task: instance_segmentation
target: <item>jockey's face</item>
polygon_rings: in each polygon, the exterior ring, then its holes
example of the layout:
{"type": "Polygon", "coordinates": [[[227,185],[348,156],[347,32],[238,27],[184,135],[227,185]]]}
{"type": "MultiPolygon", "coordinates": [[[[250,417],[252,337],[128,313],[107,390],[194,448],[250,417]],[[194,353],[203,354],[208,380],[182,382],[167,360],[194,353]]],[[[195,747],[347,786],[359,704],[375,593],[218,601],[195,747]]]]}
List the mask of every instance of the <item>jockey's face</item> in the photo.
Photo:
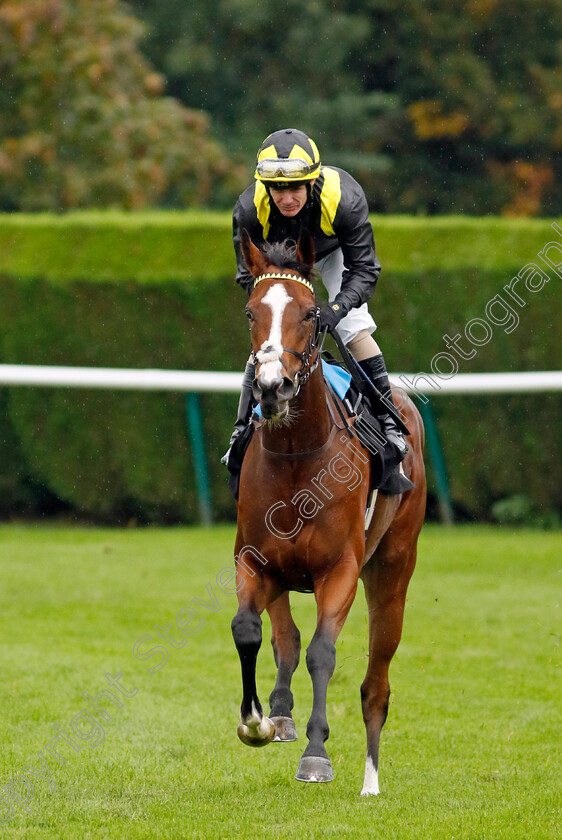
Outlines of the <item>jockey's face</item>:
{"type": "Polygon", "coordinates": [[[293,217],[297,215],[304,206],[307,200],[307,190],[306,185],[302,184],[296,187],[286,187],[279,189],[271,185],[269,189],[271,197],[282,215],[286,217],[293,217]]]}

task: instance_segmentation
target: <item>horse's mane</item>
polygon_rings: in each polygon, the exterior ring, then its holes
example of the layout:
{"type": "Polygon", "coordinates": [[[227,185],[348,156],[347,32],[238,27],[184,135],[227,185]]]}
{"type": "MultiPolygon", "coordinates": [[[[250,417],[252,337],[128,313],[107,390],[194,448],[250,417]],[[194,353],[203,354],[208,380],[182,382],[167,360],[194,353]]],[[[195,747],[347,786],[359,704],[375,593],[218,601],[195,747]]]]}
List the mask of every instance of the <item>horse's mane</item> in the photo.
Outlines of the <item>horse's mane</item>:
{"type": "Polygon", "coordinates": [[[295,242],[289,239],[283,242],[265,243],[262,250],[269,263],[281,269],[287,269],[298,272],[307,280],[314,279],[315,273],[308,265],[300,261],[297,257],[297,246],[295,242]]]}

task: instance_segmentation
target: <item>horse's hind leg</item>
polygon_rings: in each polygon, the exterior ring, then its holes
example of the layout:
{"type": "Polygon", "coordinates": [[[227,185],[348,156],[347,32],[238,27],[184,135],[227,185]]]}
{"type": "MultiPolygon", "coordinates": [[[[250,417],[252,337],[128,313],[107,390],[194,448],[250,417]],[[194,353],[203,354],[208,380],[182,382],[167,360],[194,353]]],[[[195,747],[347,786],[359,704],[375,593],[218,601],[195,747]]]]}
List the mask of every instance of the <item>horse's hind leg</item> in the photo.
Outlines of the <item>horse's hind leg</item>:
{"type": "Polygon", "coordinates": [[[300,633],[293,620],[291,613],[288,593],[286,591],[267,608],[272,624],[272,644],[278,672],[275,686],[269,697],[271,711],[270,716],[276,728],[275,741],[292,741],[297,740],[297,734],[291,712],[293,708],[293,695],[290,688],[292,676],[298,665],[300,657],[300,633]]]}
{"type": "Polygon", "coordinates": [[[406,591],[415,565],[416,545],[401,549],[395,549],[390,545],[391,539],[388,534],[382,541],[373,558],[367,563],[362,572],[369,613],[369,662],[366,676],[361,687],[362,708],[367,735],[367,753],[364,784],[361,795],[379,794],[378,773],[380,735],[387,716],[390,689],[388,678],[389,665],[401,639],[406,591]]]}

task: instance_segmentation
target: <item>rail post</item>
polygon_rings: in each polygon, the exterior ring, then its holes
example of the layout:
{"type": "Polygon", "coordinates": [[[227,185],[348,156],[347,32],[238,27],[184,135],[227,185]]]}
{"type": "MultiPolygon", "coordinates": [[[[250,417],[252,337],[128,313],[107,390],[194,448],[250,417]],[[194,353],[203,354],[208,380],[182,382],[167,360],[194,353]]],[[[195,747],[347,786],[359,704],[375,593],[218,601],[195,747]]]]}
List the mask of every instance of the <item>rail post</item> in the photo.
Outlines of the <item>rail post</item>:
{"type": "Polygon", "coordinates": [[[204,441],[203,427],[198,394],[193,392],[188,392],[186,396],[186,406],[188,431],[191,443],[200,519],[202,525],[208,527],[212,524],[212,510],[210,488],[204,441]]]}
{"type": "Polygon", "coordinates": [[[426,400],[419,403],[418,407],[423,420],[426,434],[426,441],[431,462],[435,472],[436,486],[441,520],[446,525],[454,525],[454,513],[449,488],[446,466],[437,426],[430,401],[426,400]]]}

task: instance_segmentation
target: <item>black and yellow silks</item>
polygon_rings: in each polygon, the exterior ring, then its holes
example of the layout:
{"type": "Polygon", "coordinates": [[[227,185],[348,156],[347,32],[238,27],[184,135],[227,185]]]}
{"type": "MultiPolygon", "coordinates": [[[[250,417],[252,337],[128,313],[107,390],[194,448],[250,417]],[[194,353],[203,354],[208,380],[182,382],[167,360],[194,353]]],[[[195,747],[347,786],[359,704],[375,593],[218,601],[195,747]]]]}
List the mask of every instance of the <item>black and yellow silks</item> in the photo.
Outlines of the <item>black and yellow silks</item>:
{"type": "Polygon", "coordinates": [[[368,205],[362,188],[348,172],[336,167],[322,166],[319,175],[311,187],[307,185],[308,199],[301,211],[294,217],[284,217],[277,208],[268,191],[268,185],[259,180],[247,188],[237,201],[233,214],[233,238],[237,261],[237,280],[249,294],[253,288],[254,279],[245,265],[240,243],[242,231],[246,229],[257,246],[264,243],[282,242],[289,239],[296,243],[302,231],[308,230],[313,238],[317,262],[341,247],[345,266],[341,289],[335,300],[346,312],[365,303],[372,296],[381,268],[376,256],[372,228],[368,218],[368,205]]]}

